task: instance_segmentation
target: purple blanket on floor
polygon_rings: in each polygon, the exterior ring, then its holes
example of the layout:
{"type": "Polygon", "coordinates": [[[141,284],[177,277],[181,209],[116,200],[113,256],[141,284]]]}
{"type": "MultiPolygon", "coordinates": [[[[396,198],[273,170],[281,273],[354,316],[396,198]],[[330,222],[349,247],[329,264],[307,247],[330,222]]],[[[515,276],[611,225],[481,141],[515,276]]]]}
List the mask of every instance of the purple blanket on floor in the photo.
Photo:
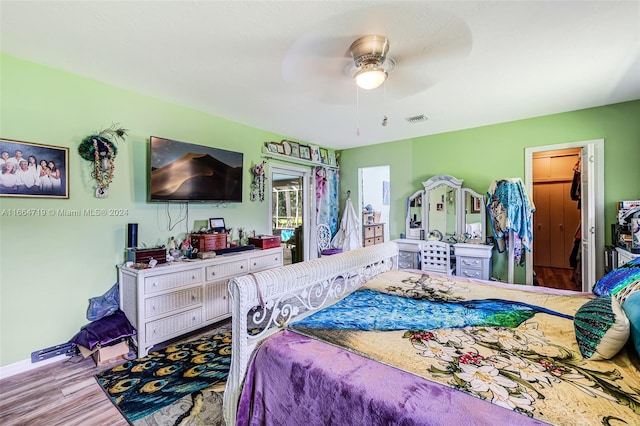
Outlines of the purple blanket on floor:
{"type": "Polygon", "coordinates": [[[284,330],[265,340],[255,354],[247,374],[238,409],[237,425],[346,425],[350,426],[397,425],[541,425],[546,424],[463,393],[394,368],[288,330],[284,330]]]}

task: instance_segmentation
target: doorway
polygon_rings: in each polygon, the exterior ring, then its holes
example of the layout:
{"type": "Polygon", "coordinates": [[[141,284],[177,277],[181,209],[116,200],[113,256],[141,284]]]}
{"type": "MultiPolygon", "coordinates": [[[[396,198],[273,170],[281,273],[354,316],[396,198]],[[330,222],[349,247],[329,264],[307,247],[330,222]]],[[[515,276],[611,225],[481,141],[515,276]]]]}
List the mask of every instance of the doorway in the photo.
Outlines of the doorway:
{"type": "Polygon", "coordinates": [[[309,194],[309,180],[310,173],[307,169],[290,166],[271,165],[270,170],[271,177],[270,182],[270,218],[272,235],[280,236],[283,253],[284,265],[301,262],[308,258],[308,244],[304,236],[308,234],[309,222],[308,218],[309,194]]]}
{"type": "Polygon", "coordinates": [[[578,291],[582,289],[581,278],[581,259],[579,251],[581,242],[580,185],[581,166],[580,161],[580,147],[557,150],[534,152],[532,156],[533,187],[532,196],[536,209],[533,214],[535,250],[533,254],[534,282],[541,286],[559,289],[578,291]]]}
{"type": "MultiPolygon", "coordinates": [[[[572,233],[579,238],[577,252],[579,256],[579,271],[574,269],[570,273],[577,272],[580,278],[580,286],[575,289],[589,292],[595,283],[596,277],[602,276],[604,269],[604,258],[600,254],[604,253],[604,140],[600,139],[529,148],[525,149],[525,181],[527,192],[533,196],[533,202],[537,210],[539,203],[541,208],[539,217],[534,216],[534,222],[532,252],[526,252],[526,284],[534,285],[534,266],[544,261],[548,256],[554,259],[554,267],[558,267],[565,256],[569,262],[565,248],[574,247],[574,243],[559,244],[560,238],[567,238],[568,242],[572,233]],[[577,223],[575,218],[565,220],[564,211],[557,201],[551,201],[551,192],[560,193],[568,189],[565,183],[552,187],[539,187],[535,190],[534,168],[539,169],[541,165],[546,166],[551,164],[550,158],[555,155],[562,157],[565,153],[569,157],[554,162],[554,166],[564,168],[563,161],[568,164],[579,158],[580,164],[580,207],[577,223]],[[544,229],[539,230],[537,220],[544,221],[548,224],[554,222],[557,229],[561,220],[565,231],[561,236],[555,236],[551,242],[552,248],[544,243],[545,236],[536,236],[537,231],[544,233],[544,229]],[[552,221],[549,216],[543,216],[549,211],[553,211],[556,216],[552,221]],[[558,218],[558,213],[562,210],[564,215],[558,218]],[[549,206],[544,205],[551,202],[549,206]]],[[[562,194],[556,196],[565,201],[567,196],[562,194]]]]}
{"type": "Polygon", "coordinates": [[[358,179],[359,189],[360,187],[358,203],[363,219],[363,224],[372,223],[377,223],[384,224],[383,229],[383,241],[390,241],[389,236],[390,202],[391,197],[390,190],[390,165],[359,168],[358,179]]]}

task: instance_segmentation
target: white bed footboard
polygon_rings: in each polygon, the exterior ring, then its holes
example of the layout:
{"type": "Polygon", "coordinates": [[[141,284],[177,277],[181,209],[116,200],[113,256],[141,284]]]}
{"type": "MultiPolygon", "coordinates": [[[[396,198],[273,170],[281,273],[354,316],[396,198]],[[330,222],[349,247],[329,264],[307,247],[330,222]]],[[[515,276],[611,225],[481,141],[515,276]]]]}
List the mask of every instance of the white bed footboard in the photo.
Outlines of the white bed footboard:
{"type": "Polygon", "coordinates": [[[294,319],[301,318],[337,301],[358,288],[374,276],[392,269],[397,269],[398,255],[398,248],[394,241],[351,251],[243,276],[232,279],[228,285],[232,301],[232,357],[230,370],[224,395],[224,417],[228,426],[235,425],[237,406],[246,372],[253,352],[260,341],[281,329],[294,319]]]}

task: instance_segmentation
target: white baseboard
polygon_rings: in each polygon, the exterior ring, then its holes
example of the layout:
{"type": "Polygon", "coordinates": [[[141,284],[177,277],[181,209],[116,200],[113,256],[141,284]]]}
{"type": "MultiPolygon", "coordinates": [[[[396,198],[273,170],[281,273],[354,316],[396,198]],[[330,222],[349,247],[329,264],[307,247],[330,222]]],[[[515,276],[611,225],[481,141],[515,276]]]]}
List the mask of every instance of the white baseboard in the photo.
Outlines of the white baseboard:
{"type": "Polygon", "coordinates": [[[68,356],[63,354],[35,363],[31,363],[31,359],[27,359],[10,364],[0,367],[0,380],[22,373],[37,369],[39,368],[53,363],[62,361],[68,358],[68,356]]]}

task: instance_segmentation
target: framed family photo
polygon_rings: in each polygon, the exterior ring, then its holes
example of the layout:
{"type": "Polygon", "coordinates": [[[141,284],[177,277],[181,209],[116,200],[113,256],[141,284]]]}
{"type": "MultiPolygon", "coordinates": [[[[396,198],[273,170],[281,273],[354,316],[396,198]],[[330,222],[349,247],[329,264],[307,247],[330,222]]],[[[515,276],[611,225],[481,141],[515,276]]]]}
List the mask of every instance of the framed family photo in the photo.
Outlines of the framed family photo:
{"type": "Polygon", "coordinates": [[[69,198],[69,148],[5,139],[0,139],[0,197],[32,197],[55,198],[69,198]]]}

